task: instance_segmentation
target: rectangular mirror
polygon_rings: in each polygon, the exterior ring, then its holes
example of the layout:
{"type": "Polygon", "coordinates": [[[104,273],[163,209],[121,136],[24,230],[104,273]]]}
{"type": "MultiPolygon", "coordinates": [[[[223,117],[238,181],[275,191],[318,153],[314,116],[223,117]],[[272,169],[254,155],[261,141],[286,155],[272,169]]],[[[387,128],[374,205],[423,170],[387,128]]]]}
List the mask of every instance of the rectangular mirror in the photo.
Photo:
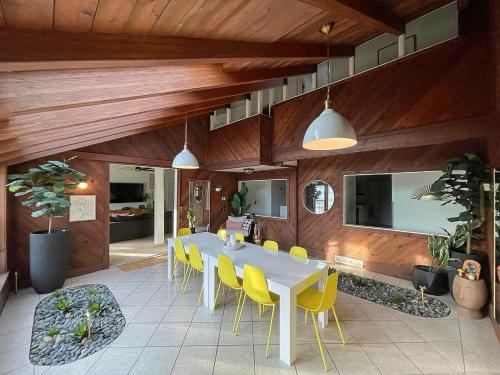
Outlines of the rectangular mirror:
{"type": "Polygon", "coordinates": [[[446,235],[445,229],[453,233],[457,223],[449,222],[447,218],[457,216],[462,208],[453,204],[442,205],[443,201],[430,199],[419,199],[418,196],[428,190],[431,184],[442,175],[442,171],[428,171],[424,172],[389,173],[349,175],[344,175],[344,225],[370,227],[416,233],[446,235]]]}
{"type": "Polygon", "coordinates": [[[246,197],[246,203],[251,205],[248,212],[259,216],[283,219],[287,219],[288,211],[288,206],[287,179],[269,179],[265,180],[254,180],[238,181],[238,190],[240,191],[243,185],[249,189],[246,197]]]}

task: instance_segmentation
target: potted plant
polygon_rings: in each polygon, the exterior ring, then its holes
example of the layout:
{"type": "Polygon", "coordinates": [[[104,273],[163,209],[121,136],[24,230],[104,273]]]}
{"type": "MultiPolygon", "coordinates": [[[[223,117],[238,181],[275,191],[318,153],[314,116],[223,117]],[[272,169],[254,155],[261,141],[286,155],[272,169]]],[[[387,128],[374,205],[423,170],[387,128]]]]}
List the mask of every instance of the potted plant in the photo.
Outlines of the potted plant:
{"type": "Polygon", "coordinates": [[[449,268],[448,263],[451,259],[449,256],[449,244],[447,239],[443,237],[434,235],[428,235],[428,247],[431,257],[431,263],[429,266],[425,265],[415,265],[413,275],[413,284],[415,288],[419,290],[423,286],[427,294],[436,295],[441,295],[445,293],[449,290],[447,273],[445,271],[449,268]]]}
{"type": "MultiPolygon", "coordinates": [[[[442,176],[432,184],[432,190],[437,192],[443,196],[444,201],[443,205],[454,204],[463,206],[464,210],[456,217],[447,218],[451,222],[461,222],[456,228],[455,233],[450,236],[450,258],[457,259],[449,264],[454,268],[459,268],[464,260],[470,259],[478,261],[481,265],[483,276],[489,274],[487,254],[472,250],[472,241],[485,239],[478,230],[484,222],[483,205],[484,198],[483,184],[490,182],[490,167],[475,154],[465,154],[461,157],[448,160],[445,164],[442,176]]],[[[450,286],[454,279],[456,273],[452,270],[449,274],[450,286]]]]}
{"type": "Polygon", "coordinates": [[[192,209],[188,209],[186,212],[186,217],[188,221],[188,224],[192,234],[194,234],[196,229],[195,226],[196,218],[192,209]]]}
{"type": "Polygon", "coordinates": [[[244,216],[244,214],[248,211],[251,206],[251,204],[246,205],[246,196],[248,192],[248,188],[244,185],[242,185],[242,186],[239,192],[238,192],[233,195],[233,199],[231,202],[231,204],[233,208],[233,212],[232,216],[241,217],[239,216],[244,216]]]}
{"type": "Polygon", "coordinates": [[[68,162],[74,158],[63,161],[50,161],[29,169],[26,173],[18,174],[10,174],[8,178],[10,182],[8,185],[9,191],[25,200],[20,203],[26,207],[35,207],[30,216],[36,218],[46,216],[48,220],[48,229],[30,233],[29,244],[30,276],[32,285],[37,293],[49,293],[63,286],[69,268],[70,252],[70,232],[66,229],[53,229],[53,218],[63,217],[70,204],[69,198],[75,191],[79,182],[83,182],[86,175],[69,167],[68,162]]]}

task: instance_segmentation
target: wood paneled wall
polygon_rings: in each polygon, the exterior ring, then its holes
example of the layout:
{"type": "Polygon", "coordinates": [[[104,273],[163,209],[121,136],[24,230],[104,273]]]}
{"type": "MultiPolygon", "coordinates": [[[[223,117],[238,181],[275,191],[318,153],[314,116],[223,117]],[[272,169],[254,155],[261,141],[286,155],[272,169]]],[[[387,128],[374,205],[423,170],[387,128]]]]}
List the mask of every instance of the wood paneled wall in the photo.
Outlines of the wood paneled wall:
{"type": "Polygon", "coordinates": [[[287,179],[288,182],[287,187],[288,217],[285,221],[284,219],[270,218],[257,216],[256,220],[262,225],[262,234],[264,239],[271,239],[278,242],[281,250],[287,250],[292,246],[297,244],[297,205],[300,200],[297,189],[297,172],[296,168],[285,168],[281,169],[264,171],[258,171],[249,175],[241,173],[237,175],[237,181],[251,180],[274,179],[287,179]]]}
{"type": "MultiPolygon", "coordinates": [[[[77,275],[91,272],[109,267],[109,250],[108,246],[109,238],[109,167],[107,162],[77,158],[71,163],[72,167],[85,173],[89,186],[83,191],[78,189],[77,194],[96,195],[96,220],[81,222],[69,222],[67,213],[62,219],[54,219],[54,228],[68,228],[71,232],[71,268],[70,275],[77,275]]],[[[29,281],[29,233],[38,230],[42,230],[48,227],[48,221],[45,217],[41,218],[32,218],[30,209],[22,206],[11,193],[8,202],[9,206],[8,241],[8,265],[10,270],[19,272],[21,286],[27,285],[29,281]]],[[[21,172],[32,166],[47,161],[39,159],[9,168],[9,173],[21,172]]],[[[72,154],[68,153],[67,155],[55,155],[54,158],[61,159],[72,154]]]]}
{"type": "Polygon", "coordinates": [[[222,169],[242,167],[264,164],[269,164],[271,160],[272,123],[269,117],[262,115],[255,115],[226,126],[221,127],[208,133],[207,148],[207,163],[211,169],[222,169]]]}
{"type": "Polygon", "coordinates": [[[311,180],[320,179],[329,183],[334,191],[336,200],[331,210],[321,215],[312,214],[299,203],[298,212],[298,243],[308,249],[315,256],[322,259],[333,260],[335,255],[344,255],[363,260],[367,269],[377,272],[409,279],[414,264],[425,264],[429,261],[426,236],[392,231],[343,226],[343,178],[344,174],[362,173],[406,172],[410,171],[441,170],[443,161],[467,152],[484,154],[485,148],[484,141],[469,141],[458,143],[393,150],[378,151],[331,157],[300,160],[298,166],[298,192],[311,180]]]}

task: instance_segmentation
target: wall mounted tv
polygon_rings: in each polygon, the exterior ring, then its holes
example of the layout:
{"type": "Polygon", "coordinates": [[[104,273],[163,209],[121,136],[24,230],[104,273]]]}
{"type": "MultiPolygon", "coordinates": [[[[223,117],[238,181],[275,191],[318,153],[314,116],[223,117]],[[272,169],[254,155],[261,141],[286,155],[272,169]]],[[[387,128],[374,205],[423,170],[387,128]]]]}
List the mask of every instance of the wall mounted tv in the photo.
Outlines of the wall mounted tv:
{"type": "Polygon", "coordinates": [[[142,202],[144,195],[144,184],[138,183],[110,183],[110,203],[117,203],[138,202],[142,202]]]}

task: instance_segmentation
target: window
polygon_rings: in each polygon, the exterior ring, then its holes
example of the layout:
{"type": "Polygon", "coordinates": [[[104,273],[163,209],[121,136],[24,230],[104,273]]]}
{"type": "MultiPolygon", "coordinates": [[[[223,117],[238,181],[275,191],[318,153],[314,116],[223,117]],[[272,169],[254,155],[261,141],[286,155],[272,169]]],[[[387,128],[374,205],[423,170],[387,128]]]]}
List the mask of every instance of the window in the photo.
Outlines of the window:
{"type": "Polygon", "coordinates": [[[287,201],[287,179],[269,179],[267,180],[255,180],[239,181],[238,188],[241,192],[242,187],[245,186],[249,189],[246,196],[246,204],[249,205],[248,213],[252,213],[258,216],[269,217],[284,219],[288,218],[287,201]]]}

